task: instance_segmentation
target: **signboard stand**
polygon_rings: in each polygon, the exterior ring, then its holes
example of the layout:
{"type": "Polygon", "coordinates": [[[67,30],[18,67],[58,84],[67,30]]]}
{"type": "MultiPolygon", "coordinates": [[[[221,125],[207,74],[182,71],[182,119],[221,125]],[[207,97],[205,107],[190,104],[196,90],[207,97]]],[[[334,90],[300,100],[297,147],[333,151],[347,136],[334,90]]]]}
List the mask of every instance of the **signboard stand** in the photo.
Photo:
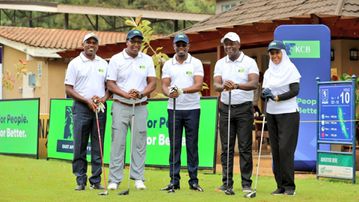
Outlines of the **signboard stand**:
{"type": "Polygon", "coordinates": [[[40,102],[40,98],[31,98],[27,99],[0,99],[0,154],[6,154],[27,155],[36,156],[37,160],[39,158],[39,154],[38,150],[39,144],[39,122],[40,102]]]}
{"type": "Polygon", "coordinates": [[[326,25],[320,24],[302,24],[300,25],[281,25],[276,28],[274,34],[274,39],[283,41],[286,47],[286,51],[288,56],[301,74],[300,85],[300,90],[297,99],[299,108],[300,118],[299,132],[298,141],[295,153],[294,164],[294,169],[297,171],[314,171],[316,167],[316,123],[312,121],[317,119],[317,93],[313,90],[308,89],[315,89],[317,85],[315,78],[319,77],[324,81],[330,80],[331,65],[330,57],[331,37],[330,30],[326,25]]]}
{"type": "MultiPolygon", "coordinates": [[[[50,116],[48,142],[48,159],[63,159],[72,160],[73,156],[73,129],[72,110],[73,100],[69,99],[50,99],[50,116]]],[[[169,167],[168,159],[170,148],[167,123],[167,109],[168,99],[149,99],[147,123],[147,129],[146,166],[161,167],[169,167]]],[[[216,164],[216,159],[217,131],[218,97],[201,97],[201,109],[199,135],[198,150],[200,158],[199,165],[200,169],[214,169],[216,164]]],[[[111,108],[113,101],[107,101],[107,117],[104,141],[104,163],[109,163],[110,161],[112,123],[111,108]]],[[[187,161],[185,139],[185,134],[182,137],[182,147],[181,158],[182,166],[187,166],[187,161]]],[[[126,143],[126,151],[130,151],[130,136],[128,132],[126,143]]],[[[129,163],[130,159],[129,152],[125,152],[125,163],[129,163]]],[[[88,143],[87,152],[87,159],[90,160],[90,155],[91,147],[88,143]]]]}
{"type": "Polygon", "coordinates": [[[356,181],[355,173],[356,169],[356,131],[355,122],[356,80],[356,76],[353,75],[351,81],[338,81],[320,82],[319,78],[317,78],[318,95],[317,132],[317,179],[323,177],[352,180],[353,185],[356,181]],[[349,147],[349,151],[337,150],[332,149],[335,145],[343,147],[345,146],[349,147]],[[328,145],[331,147],[328,149],[328,145]]]}

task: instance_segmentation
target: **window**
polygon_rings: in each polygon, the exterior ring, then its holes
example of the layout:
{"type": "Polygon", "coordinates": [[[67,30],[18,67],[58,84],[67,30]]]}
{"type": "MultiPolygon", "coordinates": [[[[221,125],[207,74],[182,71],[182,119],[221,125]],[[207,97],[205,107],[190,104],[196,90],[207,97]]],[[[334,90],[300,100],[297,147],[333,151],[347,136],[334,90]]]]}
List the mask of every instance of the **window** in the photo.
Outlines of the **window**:
{"type": "Polygon", "coordinates": [[[221,8],[221,11],[224,12],[229,10],[235,6],[236,6],[236,3],[226,3],[228,4],[223,4],[221,8]]]}

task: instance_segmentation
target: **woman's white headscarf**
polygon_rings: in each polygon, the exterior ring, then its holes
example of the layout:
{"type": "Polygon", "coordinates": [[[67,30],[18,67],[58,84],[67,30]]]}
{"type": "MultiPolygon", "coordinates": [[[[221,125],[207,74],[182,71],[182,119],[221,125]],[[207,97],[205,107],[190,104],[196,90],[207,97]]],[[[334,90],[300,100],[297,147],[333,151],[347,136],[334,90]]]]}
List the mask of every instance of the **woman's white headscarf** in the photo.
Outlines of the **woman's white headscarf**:
{"type": "Polygon", "coordinates": [[[270,88],[270,89],[287,85],[293,83],[297,83],[301,77],[300,73],[299,72],[295,66],[290,60],[285,50],[281,48],[282,55],[282,59],[280,63],[278,64],[274,64],[270,59],[269,66],[269,67],[265,73],[262,87],[265,88],[270,88]]]}

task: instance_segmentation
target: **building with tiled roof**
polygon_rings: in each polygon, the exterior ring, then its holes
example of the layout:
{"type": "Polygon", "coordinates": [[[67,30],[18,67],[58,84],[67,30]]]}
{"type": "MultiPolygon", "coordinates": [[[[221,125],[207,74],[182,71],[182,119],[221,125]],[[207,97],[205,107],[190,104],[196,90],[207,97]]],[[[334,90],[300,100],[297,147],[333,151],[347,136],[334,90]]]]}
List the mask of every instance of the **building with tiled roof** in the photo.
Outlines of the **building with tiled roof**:
{"type": "MultiPolygon", "coordinates": [[[[2,64],[0,67],[0,72],[7,81],[12,80],[11,85],[0,85],[0,98],[7,98],[5,99],[16,98],[39,97],[41,103],[40,110],[43,114],[49,111],[49,100],[52,98],[65,98],[64,79],[67,65],[71,58],[61,58],[58,54],[58,52],[72,49],[77,50],[81,50],[83,36],[89,31],[83,30],[70,30],[54,29],[38,28],[8,27],[0,26],[0,37],[2,64]],[[25,73],[18,74],[20,66],[27,70],[25,73]]],[[[116,32],[94,32],[100,37],[100,46],[107,44],[117,44],[125,41],[126,37],[126,33],[116,32]]]]}
{"type": "MultiPolygon", "coordinates": [[[[241,46],[249,56],[255,57],[260,68],[263,73],[266,68],[268,63],[268,59],[265,48],[272,39],[274,31],[279,25],[294,24],[323,24],[329,27],[331,33],[333,54],[335,59],[332,62],[332,66],[333,74],[339,75],[345,72],[359,74],[359,68],[353,68],[359,65],[358,61],[349,60],[349,49],[359,49],[359,0],[241,0],[235,3],[238,4],[229,10],[215,15],[188,28],[180,31],[185,33],[189,36],[191,43],[190,53],[197,55],[201,59],[210,63],[212,72],[216,61],[224,55],[220,40],[226,33],[231,31],[238,33],[241,38],[241,46]]],[[[158,39],[151,42],[152,46],[157,47],[163,47],[163,51],[168,54],[173,54],[172,38],[174,34],[170,36],[158,39]]],[[[78,53],[78,51],[68,50],[59,54],[63,57],[72,57],[78,53]]],[[[112,44],[108,44],[98,50],[100,53],[105,52],[110,55],[114,54],[109,52],[112,48],[112,44]]],[[[121,43],[119,45],[123,47],[126,45],[121,43]]],[[[211,87],[211,94],[215,93],[211,87]]]]}
{"type": "MultiPolygon", "coordinates": [[[[21,51],[23,51],[27,54],[33,57],[60,58],[60,57],[56,52],[72,49],[80,48],[82,45],[82,37],[89,31],[83,30],[74,30],[54,29],[38,28],[16,27],[8,27],[0,26],[0,44],[7,45],[21,51]]],[[[121,32],[94,32],[99,36],[100,40],[100,45],[118,43],[126,41],[126,34],[121,32]]]]}

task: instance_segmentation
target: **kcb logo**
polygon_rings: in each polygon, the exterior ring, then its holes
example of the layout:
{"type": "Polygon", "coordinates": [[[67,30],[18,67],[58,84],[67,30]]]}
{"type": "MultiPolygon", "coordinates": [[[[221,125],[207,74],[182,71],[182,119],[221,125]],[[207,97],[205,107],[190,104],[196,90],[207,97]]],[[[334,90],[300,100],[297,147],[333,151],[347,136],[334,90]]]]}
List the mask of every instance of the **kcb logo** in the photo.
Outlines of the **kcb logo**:
{"type": "Polygon", "coordinates": [[[286,51],[289,58],[320,58],[320,41],[301,41],[297,40],[299,41],[283,41],[286,47],[286,51]]]}

